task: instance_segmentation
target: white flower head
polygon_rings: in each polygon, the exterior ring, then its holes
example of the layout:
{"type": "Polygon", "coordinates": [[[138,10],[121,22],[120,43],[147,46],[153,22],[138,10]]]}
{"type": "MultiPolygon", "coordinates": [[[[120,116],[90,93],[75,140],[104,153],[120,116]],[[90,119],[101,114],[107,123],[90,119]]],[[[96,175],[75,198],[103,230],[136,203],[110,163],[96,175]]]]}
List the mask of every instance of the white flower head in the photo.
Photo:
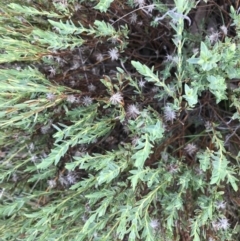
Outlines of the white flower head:
{"type": "Polygon", "coordinates": [[[212,44],[216,43],[219,39],[221,35],[222,34],[218,32],[214,32],[214,30],[209,36],[208,34],[208,38],[211,44],[212,44]]]}
{"type": "Polygon", "coordinates": [[[174,55],[167,54],[166,57],[165,62],[169,62],[175,64],[176,64],[180,61],[179,60],[178,56],[174,55]]]}
{"type": "Polygon", "coordinates": [[[97,53],[95,56],[97,61],[100,62],[104,59],[102,54],[101,53],[97,53]]]}
{"type": "Polygon", "coordinates": [[[57,98],[56,97],[53,93],[47,93],[46,96],[47,99],[51,101],[53,101],[57,98]]]}
{"type": "Polygon", "coordinates": [[[152,219],[150,222],[150,226],[155,230],[159,228],[160,225],[158,220],[156,219],[152,219]]]}
{"type": "Polygon", "coordinates": [[[76,85],[76,82],[73,80],[70,81],[70,86],[73,87],[76,85]]]}
{"type": "Polygon", "coordinates": [[[31,143],[30,144],[28,147],[29,150],[32,151],[35,149],[35,146],[33,142],[31,143]]]}
{"type": "Polygon", "coordinates": [[[61,63],[62,62],[62,58],[60,56],[56,56],[55,59],[57,63],[61,63]]]}
{"type": "Polygon", "coordinates": [[[87,148],[83,146],[81,147],[75,152],[74,156],[81,157],[87,154],[87,148]]]}
{"type": "Polygon", "coordinates": [[[203,170],[202,170],[198,167],[196,167],[195,170],[197,174],[198,175],[202,175],[203,174],[203,170]]]}
{"type": "Polygon", "coordinates": [[[177,64],[179,61],[179,60],[178,56],[174,56],[173,59],[173,63],[177,64]]]}
{"type": "Polygon", "coordinates": [[[130,23],[133,24],[137,22],[137,15],[134,11],[130,16],[129,20],[130,18],[130,23]]]}
{"type": "Polygon", "coordinates": [[[84,96],[82,101],[85,106],[87,106],[91,105],[93,101],[91,97],[87,96],[84,96]]]}
{"type": "Polygon", "coordinates": [[[190,144],[186,144],[188,145],[184,148],[187,153],[191,156],[197,151],[197,148],[195,144],[191,143],[188,143],[190,144]]]}
{"type": "Polygon", "coordinates": [[[99,75],[100,69],[98,67],[94,67],[91,69],[93,74],[95,75],[99,75]]]}
{"type": "Polygon", "coordinates": [[[164,107],[164,119],[167,121],[171,121],[172,123],[175,118],[176,120],[176,113],[174,109],[169,105],[168,105],[164,107]]]}
{"type": "Polygon", "coordinates": [[[192,143],[191,143],[187,144],[187,145],[184,149],[191,157],[197,150],[198,149],[197,146],[192,143]]]}
{"type": "Polygon", "coordinates": [[[110,102],[115,105],[122,102],[123,98],[121,94],[122,93],[116,92],[118,93],[113,94],[110,99],[110,102]]]}
{"type": "Polygon", "coordinates": [[[218,225],[219,229],[224,229],[224,230],[228,229],[230,225],[227,218],[222,218],[220,219],[219,220],[218,225]]]}
{"type": "Polygon", "coordinates": [[[76,97],[73,95],[68,95],[67,97],[67,101],[71,103],[74,103],[76,101],[76,97]]]}
{"type": "Polygon", "coordinates": [[[132,145],[135,146],[137,145],[140,139],[138,136],[136,136],[132,138],[132,145]]]}
{"type": "Polygon", "coordinates": [[[226,26],[224,25],[223,24],[220,28],[224,35],[226,36],[228,32],[228,30],[226,26]]]}
{"type": "Polygon", "coordinates": [[[146,6],[147,11],[150,13],[154,10],[155,6],[154,4],[149,4],[151,5],[146,6]]]}
{"type": "Polygon", "coordinates": [[[215,220],[214,219],[211,223],[213,228],[215,231],[219,230],[220,226],[219,228],[219,223],[215,220]]]}
{"type": "Polygon", "coordinates": [[[77,11],[82,9],[82,6],[81,5],[77,3],[77,4],[74,5],[74,10],[77,11]]]}
{"type": "Polygon", "coordinates": [[[74,172],[69,172],[66,177],[67,182],[70,184],[75,184],[77,180],[76,181],[76,176],[74,172]]]}
{"type": "Polygon", "coordinates": [[[194,54],[198,54],[199,52],[199,48],[193,48],[193,52],[194,54]]]}
{"type": "Polygon", "coordinates": [[[139,8],[144,7],[145,3],[145,0],[134,0],[134,4],[139,7],[139,8]]]}
{"type": "Polygon", "coordinates": [[[217,209],[225,209],[226,207],[226,202],[222,201],[219,201],[215,203],[217,209]]]}
{"type": "Polygon", "coordinates": [[[110,57],[112,61],[115,60],[117,60],[119,57],[118,49],[116,48],[112,48],[114,49],[110,49],[108,52],[110,57]]]}
{"type": "Polygon", "coordinates": [[[86,214],[83,214],[81,217],[82,221],[85,222],[89,219],[88,218],[86,214]]]}
{"type": "Polygon", "coordinates": [[[135,119],[140,113],[139,109],[135,106],[137,105],[132,104],[127,107],[127,112],[128,116],[134,118],[135,119]]]}
{"type": "Polygon", "coordinates": [[[141,88],[145,87],[145,83],[147,83],[141,79],[138,83],[141,88]]]}
{"type": "Polygon", "coordinates": [[[161,153],[161,157],[165,162],[168,161],[169,157],[169,154],[168,153],[164,151],[164,152],[161,153]]]}
{"type": "Polygon", "coordinates": [[[211,122],[210,121],[206,121],[205,126],[206,130],[208,130],[208,131],[212,129],[212,127],[213,127],[211,122]]]}
{"type": "Polygon", "coordinates": [[[56,188],[56,182],[53,178],[52,180],[48,180],[47,182],[50,189],[54,188],[55,186],[56,188]]]}
{"type": "Polygon", "coordinates": [[[114,36],[111,38],[111,42],[114,44],[116,44],[118,41],[118,36],[114,36]]]}
{"type": "MultiPolygon", "coordinates": [[[[13,173],[12,177],[12,181],[15,182],[17,182],[19,178],[19,176],[15,173],[13,173]]],[[[1,197],[0,196],[0,198],[1,198],[1,197]]]]}
{"type": "Polygon", "coordinates": [[[127,125],[124,125],[123,128],[123,132],[127,134],[131,133],[130,132],[130,130],[127,125]]]}
{"type": "Polygon", "coordinates": [[[74,60],[73,63],[72,68],[71,66],[70,70],[74,70],[78,68],[80,65],[80,63],[76,60],[74,60]]]}
{"type": "Polygon", "coordinates": [[[35,155],[33,155],[31,156],[31,160],[33,163],[37,163],[36,162],[38,159],[39,158],[35,155]]]}
{"type": "Polygon", "coordinates": [[[157,86],[155,86],[151,89],[153,93],[155,93],[159,92],[159,87],[157,86]]]}
{"type": "Polygon", "coordinates": [[[66,181],[66,177],[61,174],[58,179],[58,180],[62,186],[68,186],[69,184],[67,180],[66,181]]]}
{"type": "Polygon", "coordinates": [[[52,77],[56,75],[56,69],[53,67],[51,65],[48,71],[50,72],[50,76],[52,77]]]}
{"type": "Polygon", "coordinates": [[[51,128],[52,127],[48,124],[49,125],[42,126],[41,129],[41,133],[45,135],[45,134],[49,133],[49,132],[51,128]]]}
{"type": "Polygon", "coordinates": [[[168,62],[172,62],[173,60],[173,56],[169,54],[166,55],[166,60],[164,61],[168,62]]]}
{"type": "Polygon", "coordinates": [[[169,173],[173,174],[178,172],[179,170],[179,169],[178,165],[174,164],[170,164],[168,167],[169,169],[169,173]]]}
{"type": "Polygon", "coordinates": [[[88,85],[88,89],[90,92],[94,92],[96,90],[96,86],[91,83],[92,84],[88,85]]]}

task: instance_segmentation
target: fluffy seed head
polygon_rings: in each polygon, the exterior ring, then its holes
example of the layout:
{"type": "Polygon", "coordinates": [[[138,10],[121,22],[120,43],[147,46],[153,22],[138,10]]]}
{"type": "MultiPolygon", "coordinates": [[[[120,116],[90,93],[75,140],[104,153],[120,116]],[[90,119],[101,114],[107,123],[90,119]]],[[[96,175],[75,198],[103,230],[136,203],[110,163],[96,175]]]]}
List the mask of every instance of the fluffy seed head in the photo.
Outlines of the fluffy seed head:
{"type": "Polygon", "coordinates": [[[73,95],[68,95],[67,97],[67,101],[71,103],[74,103],[76,101],[76,97],[73,95]]]}
{"type": "Polygon", "coordinates": [[[206,121],[205,126],[206,130],[208,130],[208,131],[212,129],[212,123],[210,121],[206,121]]]}
{"type": "Polygon", "coordinates": [[[159,87],[156,86],[154,87],[150,90],[154,93],[160,92],[159,91],[159,87]]]}
{"type": "Polygon", "coordinates": [[[230,225],[227,218],[222,218],[220,219],[219,220],[218,225],[220,229],[224,229],[224,230],[228,229],[230,225]]]}
{"type": "MultiPolygon", "coordinates": [[[[15,173],[13,173],[12,177],[12,181],[15,182],[17,182],[19,178],[19,176],[15,173]]],[[[0,196],[0,198],[1,198],[1,197],[0,196]]]]}
{"type": "Polygon", "coordinates": [[[224,25],[223,24],[220,28],[224,35],[227,35],[228,31],[227,27],[224,25]]]}
{"type": "Polygon", "coordinates": [[[136,13],[132,13],[129,19],[130,19],[130,23],[133,24],[137,22],[137,14],[136,13]]]}
{"type": "Polygon", "coordinates": [[[94,92],[96,90],[96,86],[92,84],[90,84],[89,86],[88,84],[88,89],[90,92],[94,92]]]}
{"type": "Polygon", "coordinates": [[[75,184],[76,182],[76,176],[74,172],[69,172],[66,177],[67,182],[70,184],[75,184]]]}
{"type": "Polygon", "coordinates": [[[41,133],[43,134],[47,134],[51,128],[51,126],[49,125],[44,125],[46,126],[42,126],[41,129],[41,133]]]}
{"type": "Polygon", "coordinates": [[[141,80],[139,81],[139,85],[141,88],[145,87],[145,81],[141,80]]]}
{"type": "Polygon", "coordinates": [[[47,182],[50,189],[54,188],[55,186],[56,188],[56,182],[53,178],[52,180],[48,180],[47,182]]]}
{"type": "Polygon", "coordinates": [[[171,121],[172,123],[175,118],[176,120],[176,113],[171,106],[167,105],[164,109],[164,119],[167,121],[171,121]]]}
{"type": "Polygon", "coordinates": [[[222,201],[218,201],[220,202],[216,202],[216,204],[215,204],[217,209],[225,209],[226,207],[226,202],[222,201]]]}
{"type": "Polygon", "coordinates": [[[99,54],[96,54],[96,59],[99,63],[100,62],[104,59],[102,54],[101,53],[97,53],[99,54]]]}
{"type": "Polygon", "coordinates": [[[151,5],[146,6],[147,11],[150,13],[154,10],[155,6],[154,4],[149,4],[151,5]]]}
{"type": "Polygon", "coordinates": [[[166,60],[164,61],[168,62],[172,62],[173,60],[173,56],[169,54],[166,55],[166,60]]]}
{"type": "Polygon", "coordinates": [[[57,98],[56,97],[53,93],[47,93],[46,96],[47,99],[51,101],[53,101],[57,98]]]}
{"type": "Polygon", "coordinates": [[[112,50],[111,48],[108,52],[110,57],[112,61],[115,60],[117,60],[119,57],[118,49],[114,48],[112,50]]]}
{"type": "Polygon", "coordinates": [[[150,225],[153,229],[157,229],[159,226],[160,225],[158,220],[157,219],[153,219],[150,221],[150,225]]]}
{"type": "Polygon", "coordinates": [[[140,138],[137,136],[136,136],[132,138],[132,145],[135,146],[137,145],[140,138]]]}
{"type": "Polygon", "coordinates": [[[179,170],[179,169],[178,165],[174,164],[170,164],[168,167],[170,173],[173,174],[178,172],[179,170]]]}
{"type": "Polygon", "coordinates": [[[83,8],[82,7],[80,4],[75,4],[74,6],[74,10],[77,11],[83,8]]]}
{"type": "Polygon", "coordinates": [[[110,102],[115,105],[119,103],[121,103],[121,102],[123,99],[122,95],[118,92],[114,94],[113,94],[110,99],[110,102]]]}
{"type": "Polygon", "coordinates": [[[137,105],[132,104],[128,106],[127,109],[127,114],[130,118],[131,117],[135,119],[140,113],[139,109],[135,106],[137,105]]]}
{"type": "Polygon", "coordinates": [[[144,6],[145,4],[145,0],[134,0],[134,4],[140,8],[144,6]]]}
{"type": "Polygon", "coordinates": [[[218,32],[212,32],[208,37],[211,44],[212,44],[216,43],[219,39],[221,34],[218,32]]]}
{"type": "Polygon", "coordinates": [[[190,144],[186,144],[188,145],[184,148],[185,150],[190,156],[194,154],[197,150],[196,144],[195,146],[193,143],[188,143],[190,144]]]}
{"type": "Polygon", "coordinates": [[[53,67],[51,65],[48,71],[50,72],[50,76],[52,77],[56,75],[56,69],[53,67]]]}
{"type": "Polygon", "coordinates": [[[217,221],[215,220],[214,219],[211,223],[213,228],[215,231],[219,230],[219,225],[217,221]]]}
{"type": "Polygon", "coordinates": [[[91,97],[87,96],[84,96],[82,101],[85,106],[87,106],[91,105],[93,101],[91,97]]]}

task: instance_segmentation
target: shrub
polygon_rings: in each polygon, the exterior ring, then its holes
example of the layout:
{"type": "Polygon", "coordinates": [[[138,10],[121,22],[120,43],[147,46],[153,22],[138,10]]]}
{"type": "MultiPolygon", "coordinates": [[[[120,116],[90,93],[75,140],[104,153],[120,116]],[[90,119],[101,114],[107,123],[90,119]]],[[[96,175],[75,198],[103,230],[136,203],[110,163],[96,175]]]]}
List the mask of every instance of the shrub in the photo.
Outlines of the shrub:
{"type": "Polygon", "coordinates": [[[239,180],[239,136],[240,118],[239,85],[240,69],[239,54],[240,18],[237,4],[230,6],[230,0],[221,9],[217,1],[161,1],[129,0],[125,1],[109,0],[56,0],[50,1],[42,0],[37,3],[32,1],[2,1],[0,13],[0,91],[1,160],[0,164],[1,196],[0,214],[1,218],[0,240],[144,240],[149,241],[164,240],[239,240],[239,208],[240,203],[238,186],[239,180]],[[212,11],[210,19],[206,13],[212,11]]]}

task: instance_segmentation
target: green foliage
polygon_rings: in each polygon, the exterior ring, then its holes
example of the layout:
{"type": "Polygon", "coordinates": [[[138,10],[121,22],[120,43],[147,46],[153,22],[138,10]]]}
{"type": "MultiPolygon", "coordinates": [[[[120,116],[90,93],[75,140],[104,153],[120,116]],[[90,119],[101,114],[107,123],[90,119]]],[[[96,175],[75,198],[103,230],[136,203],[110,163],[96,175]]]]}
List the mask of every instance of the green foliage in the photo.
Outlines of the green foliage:
{"type": "Polygon", "coordinates": [[[113,1],[114,0],[100,0],[99,2],[94,8],[100,11],[101,12],[106,12],[108,9],[110,5],[113,1]]]}
{"type": "Polygon", "coordinates": [[[34,7],[28,6],[23,6],[15,3],[11,3],[7,5],[9,6],[8,7],[14,11],[15,13],[20,14],[24,14],[25,16],[29,16],[36,15],[45,16],[55,18],[59,18],[64,17],[52,11],[50,12],[42,10],[44,11],[41,11],[39,10],[34,7]]]}
{"type": "Polygon", "coordinates": [[[140,63],[135,61],[131,61],[132,64],[137,70],[141,75],[143,75],[148,82],[154,82],[156,86],[163,87],[167,94],[170,96],[174,97],[173,94],[174,94],[169,87],[165,83],[160,81],[158,75],[155,75],[152,70],[145,65],[143,65],[140,63]]]}
{"type": "MultiPolygon", "coordinates": [[[[198,30],[199,40],[192,29],[198,20],[190,21],[201,7],[198,1],[175,0],[173,6],[154,0],[148,5],[147,1],[128,0],[124,1],[109,0],[91,1],[61,0],[43,1],[5,1],[0,4],[0,146],[0,240],[53,240],[66,241],[105,240],[154,241],[179,240],[210,241],[239,240],[239,172],[240,86],[239,10],[228,4],[226,10],[221,10],[220,6],[212,11],[221,28],[198,30]],[[223,20],[233,24],[226,31],[223,20]]],[[[212,22],[205,14],[206,22],[212,22]]]]}

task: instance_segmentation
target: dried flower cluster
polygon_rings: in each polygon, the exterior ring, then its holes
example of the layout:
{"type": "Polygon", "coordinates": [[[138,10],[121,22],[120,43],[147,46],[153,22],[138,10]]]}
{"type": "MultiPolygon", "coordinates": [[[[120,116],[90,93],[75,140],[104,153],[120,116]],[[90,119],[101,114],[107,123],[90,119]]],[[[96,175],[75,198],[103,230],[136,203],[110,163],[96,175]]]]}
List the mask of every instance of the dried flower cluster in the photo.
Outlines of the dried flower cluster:
{"type": "Polygon", "coordinates": [[[0,77],[1,81],[0,102],[0,182],[0,218],[1,222],[0,240],[20,240],[24,241],[47,240],[80,240],[127,240],[131,241],[146,240],[157,241],[176,240],[213,241],[240,240],[239,227],[240,220],[236,212],[239,208],[239,163],[240,93],[239,84],[240,24],[239,5],[233,1],[205,1],[162,0],[128,0],[124,1],[110,0],[89,1],[85,0],[0,1],[0,77]]]}

